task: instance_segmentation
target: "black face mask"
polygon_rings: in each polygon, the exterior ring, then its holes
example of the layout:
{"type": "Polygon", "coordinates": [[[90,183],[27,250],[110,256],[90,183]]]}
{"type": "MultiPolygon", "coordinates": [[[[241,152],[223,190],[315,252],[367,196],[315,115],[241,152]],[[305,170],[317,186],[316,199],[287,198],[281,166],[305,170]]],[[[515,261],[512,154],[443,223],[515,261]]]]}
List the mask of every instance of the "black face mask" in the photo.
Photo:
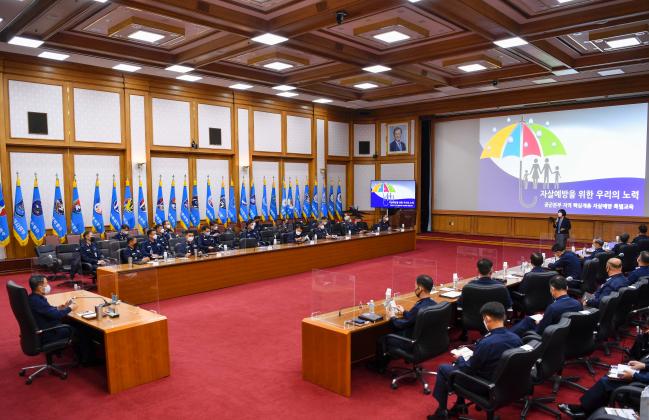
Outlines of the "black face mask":
{"type": "Polygon", "coordinates": [[[97,240],[95,239],[97,238],[93,237],[90,239],[91,243],[93,243],[97,240]]]}

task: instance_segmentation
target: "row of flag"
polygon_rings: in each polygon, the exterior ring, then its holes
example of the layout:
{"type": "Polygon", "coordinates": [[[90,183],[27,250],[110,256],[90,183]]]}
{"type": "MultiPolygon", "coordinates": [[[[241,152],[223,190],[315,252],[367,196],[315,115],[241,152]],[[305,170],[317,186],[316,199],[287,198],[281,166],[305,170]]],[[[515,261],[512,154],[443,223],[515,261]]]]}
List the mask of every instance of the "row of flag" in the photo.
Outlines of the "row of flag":
{"type": "MultiPolygon", "coordinates": [[[[250,185],[250,196],[247,196],[245,178],[241,185],[239,213],[235,207],[234,184],[230,181],[229,192],[229,201],[226,206],[225,183],[222,178],[218,210],[214,205],[209,175],[207,181],[206,219],[210,222],[225,224],[252,219],[260,216],[263,221],[273,221],[278,219],[276,186],[273,178],[269,204],[267,197],[266,179],[264,176],[261,209],[261,214],[258,214],[254,181],[250,185]]],[[[282,200],[279,207],[280,218],[308,218],[328,217],[333,220],[342,218],[342,199],[340,179],[335,196],[333,183],[330,184],[328,196],[325,185],[322,191],[322,198],[318,204],[318,188],[317,180],[310,195],[308,184],[304,186],[302,200],[297,178],[295,184],[295,201],[293,197],[293,185],[289,177],[288,191],[284,180],[282,188],[282,200]]],[[[13,225],[13,235],[21,246],[26,246],[29,237],[37,245],[42,244],[46,231],[37,175],[35,173],[31,214],[28,225],[20,179],[17,173],[13,225]]],[[[168,220],[174,227],[179,221],[183,229],[199,226],[201,222],[197,186],[197,180],[193,182],[191,203],[189,198],[186,175],[182,193],[180,220],[177,220],[175,178],[172,177],[168,211],[165,218],[165,204],[162,188],[162,176],[159,181],[154,218],[156,225],[168,220]]],[[[137,209],[133,200],[130,182],[126,180],[124,199],[121,204],[117,197],[117,184],[114,175],[109,220],[113,230],[119,230],[124,223],[131,229],[137,227],[140,232],[144,232],[148,227],[148,218],[141,178],[139,182],[137,209]]],[[[67,232],[67,223],[58,174],[56,178],[52,216],[52,231],[63,242],[67,232]]],[[[71,218],[71,233],[80,234],[86,229],[75,176],[73,183],[71,218]]],[[[103,235],[105,228],[99,186],[99,175],[97,174],[94,193],[92,219],[93,231],[103,235]]],[[[6,246],[10,240],[10,233],[1,184],[0,185],[0,246],[6,246]]]]}

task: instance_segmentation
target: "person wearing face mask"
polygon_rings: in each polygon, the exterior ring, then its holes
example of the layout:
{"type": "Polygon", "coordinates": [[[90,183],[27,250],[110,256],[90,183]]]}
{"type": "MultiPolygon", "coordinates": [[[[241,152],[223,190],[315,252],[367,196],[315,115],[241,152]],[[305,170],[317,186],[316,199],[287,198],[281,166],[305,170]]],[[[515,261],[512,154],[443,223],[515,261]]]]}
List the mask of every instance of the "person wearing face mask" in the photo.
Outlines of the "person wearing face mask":
{"type": "Polygon", "coordinates": [[[162,252],[167,251],[169,251],[169,242],[167,238],[165,230],[163,225],[159,224],[158,224],[154,226],[154,228],[156,232],[156,240],[162,252]]]}
{"type": "Polygon", "coordinates": [[[538,334],[542,335],[544,331],[548,326],[553,325],[559,322],[563,314],[567,312],[577,312],[583,309],[582,304],[578,301],[570,297],[567,293],[567,282],[564,276],[556,275],[550,279],[550,292],[554,301],[546,308],[542,318],[538,323],[532,318],[527,316],[513,326],[510,330],[521,337],[531,330],[538,334]]]}
{"type": "Polygon", "coordinates": [[[165,221],[163,225],[164,233],[167,242],[171,239],[175,238],[179,235],[176,234],[169,221],[165,221]]]}
{"type": "Polygon", "coordinates": [[[200,254],[200,250],[195,239],[193,231],[185,231],[185,242],[180,244],[177,249],[179,255],[184,255],[185,257],[189,257],[193,255],[198,250],[200,254]]]}
{"type": "Polygon", "coordinates": [[[318,239],[329,239],[334,237],[335,236],[329,234],[326,229],[324,223],[320,221],[315,228],[311,230],[311,235],[312,239],[313,237],[317,236],[318,239]]]}
{"type": "Polygon", "coordinates": [[[327,234],[328,235],[332,235],[332,227],[327,217],[322,217],[320,221],[320,223],[323,227],[327,234]]]}
{"type": "Polygon", "coordinates": [[[434,414],[430,415],[427,419],[447,419],[448,417],[466,413],[467,411],[463,398],[458,397],[455,406],[447,411],[447,404],[449,389],[449,376],[455,371],[459,370],[470,375],[478,376],[490,382],[503,352],[510,349],[522,346],[522,342],[519,336],[508,330],[503,326],[507,315],[504,306],[498,302],[488,302],[481,307],[480,311],[487,333],[483,338],[479,340],[469,360],[465,360],[462,356],[457,357],[453,364],[443,364],[438,367],[433,396],[438,403],[438,407],[434,414]]]}
{"type": "Polygon", "coordinates": [[[621,288],[629,285],[627,279],[622,272],[622,261],[618,258],[610,258],[607,262],[606,267],[606,271],[609,277],[595,292],[592,297],[589,299],[584,298],[584,305],[593,308],[598,308],[602,298],[603,298],[614,292],[616,292],[621,288]]]}
{"type": "Polygon", "coordinates": [[[592,246],[593,250],[590,254],[584,258],[584,261],[586,261],[597,257],[597,255],[606,252],[603,248],[604,242],[601,238],[594,238],[592,242],[592,246]]]}
{"type": "Polygon", "coordinates": [[[571,222],[566,216],[566,212],[563,208],[557,211],[557,218],[553,222],[553,227],[555,231],[555,238],[556,242],[565,246],[566,242],[569,237],[571,226],[571,222]]]}
{"type": "Polygon", "coordinates": [[[80,242],[79,250],[80,258],[81,262],[91,265],[93,274],[95,273],[98,266],[102,266],[106,264],[106,263],[100,249],[97,246],[94,241],[94,234],[90,231],[85,231],[82,235],[82,239],[80,242]]]}
{"type": "Polygon", "coordinates": [[[352,234],[357,234],[360,230],[356,224],[356,223],[352,221],[351,216],[351,215],[347,213],[344,215],[344,219],[340,224],[341,231],[346,235],[350,230],[352,234]]]}
{"type": "Polygon", "coordinates": [[[203,253],[216,252],[217,246],[215,238],[210,235],[210,227],[206,225],[201,229],[201,233],[198,238],[197,243],[198,249],[203,253]]]}
{"type": "Polygon", "coordinates": [[[122,224],[119,232],[115,235],[113,239],[120,241],[125,241],[128,239],[130,230],[129,226],[126,224],[122,224]]]}
{"type": "Polygon", "coordinates": [[[133,263],[144,263],[149,261],[149,257],[144,256],[141,251],[141,250],[137,245],[137,237],[129,237],[127,241],[127,246],[121,254],[121,263],[128,263],[130,257],[133,263]]]}
{"type": "MultiPolygon", "coordinates": [[[[405,310],[401,305],[397,305],[397,314],[391,317],[390,322],[395,334],[408,338],[412,337],[412,334],[418,313],[422,309],[436,305],[436,302],[430,298],[430,293],[433,288],[433,280],[430,276],[421,274],[416,278],[415,287],[415,294],[418,300],[410,310],[405,310]],[[400,313],[401,317],[396,316],[400,313]]],[[[408,344],[389,335],[380,336],[377,342],[376,355],[374,361],[368,366],[381,373],[385,370],[390,361],[390,350],[400,348],[409,348],[408,344]]]]}
{"type": "Polygon", "coordinates": [[[390,230],[390,226],[389,219],[388,215],[384,215],[379,222],[374,226],[373,230],[377,229],[378,228],[382,231],[386,231],[390,230]]]}
{"type": "Polygon", "coordinates": [[[147,229],[147,239],[139,246],[143,256],[149,257],[150,259],[154,259],[159,257],[163,255],[164,249],[160,246],[155,229],[147,229]]]}
{"type": "Polygon", "coordinates": [[[305,233],[304,232],[302,226],[298,224],[295,229],[295,231],[293,237],[293,241],[297,243],[301,243],[305,242],[309,240],[309,236],[305,233]]]}
{"type": "Polygon", "coordinates": [[[253,239],[257,240],[258,244],[261,242],[261,238],[259,233],[256,229],[256,222],[253,220],[249,220],[246,229],[242,231],[240,235],[240,239],[253,239]]]}

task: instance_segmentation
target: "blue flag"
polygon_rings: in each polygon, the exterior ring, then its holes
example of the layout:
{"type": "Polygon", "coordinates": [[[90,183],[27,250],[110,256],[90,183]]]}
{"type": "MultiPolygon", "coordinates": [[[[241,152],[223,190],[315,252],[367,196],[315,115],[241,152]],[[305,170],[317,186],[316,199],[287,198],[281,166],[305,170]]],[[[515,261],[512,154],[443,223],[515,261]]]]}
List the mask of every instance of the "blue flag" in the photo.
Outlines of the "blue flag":
{"type": "Polygon", "coordinates": [[[148,217],[145,197],[143,193],[143,187],[141,178],[139,178],[138,199],[138,219],[137,217],[138,225],[138,231],[143,235],[148,227],[148,217]]]}
{"type": "Polygon", "coordinates": [[[283,180],[282,197],[281,195],[282,199],[280,205],[280,215],[282,219],[286,219],[287,217],[287,193],[285,180],[283,180]]]}
{"type": "Polygon", "coordinates": [[[101,203],[100,192],[99,186],[100,186],[98,174],[97,173],[95,188],[93,204],[93,213],[92,220],[93,230],[103,236],[105,228],[103,217],[103,212],[101,203]]]}
{"type": "Polygon", "coordinates": [[[28,228],[21,186],[19,177],[17,173],[16,184],[16,190],[14,198],[14,211],[13,224],[14,236],[21,246],[25,246],[28,241],[28,228]]]}
{"type": "Polygon", "coordinates": [[[269,215],[271,221],[275,221],[277,218],[277,207],[276,190],[274,177],[273,177],[270,202],[269,215]]]}
{"type": "Polygon", "coordinates": [[[190,216],[189,201],[188,192],[187,179],[185,175],[183,186],[181,206],[180,221],[181,227],[186,230],[191,226],[190,216]]]}
{"type": "Polygon", "coordinates": [[[165,207],[163,195],[162,182],[162,176],[160,175],[158,188],[157,192],[156,207],[154,219],[154,224],[163,224],[165,220],[165,207]]]}
{"type": "Polygon", "coordinates": [[[228,223],[232,223],[236,222],[237,218],[236,206],[235,204],[234,187],[233,180],[231,179],[229,190],[228,214],[228,220],[227,218],[228,223]]]}
{"type": "Polygon", "coordinates": [[[113,177],[113,182],[111,204],[110,223],[114,230],[119,231],[121,227],[120,204],[117,197],[117,187],[114,174],[113,177]]]}
{"type": "Polygon", "coordinates": [[[220,224],[225,224],[227,221],[227,210],[225,192],[225,185],[223,177],[222,180],[221,189],[219,201],[218,220],[220,224]]]}
{"type": "Polygon", "coordinates": [[[335,199],[333,187],[333,183],[331,183],[330,186],[329,192],[328,209],[329,217],[332,221],[333,220],[336,214],[335,209],[335,199]]]}
{"type": "Polygon", "coordinates": [[[262,196],[261,215],[262,221],[264,221],[268,220],[269,216],[268,209],[267,196],[266,179],[264,176],[263,181],[263,191],[262,196]]]}
{"type": "Polygon", "coordinates": [[[79,197],[78,189],[77,184],[76,177],[75,175],[73,182],[72,202],[71,217],[71,232],[78,235],[83,233],[85,229],[85,225],[82,212],[81,203],[79,197]]]}
{"type": "Polygon", "coordinates": [[[211,184],[209,174],[207,180],[206,203],[206,217],[208,222],[211,223],[216,220],[213,198],[211,188],[211,184]]]}
{"type": "Polygon", "coordinates": [[[342,220],[343,211],[342,200],[341,185],[340,180],[339,178],[336,196],[336,213],[339,220],[342,220]]]}
{"type": "Polygon", "coordinates": [[[134,229],[136,224],[135,221],[135,210],[133,196],[133,191],[130,182],[127,178],[125,185],[125,190],[123,208],[123,223],[128,225],[130,229],[134,229]]]}
{"type": "Polygon", "coordinates": [[[170,193],[169,204],[168,215],[167,220],[170,222],[172,229],[175,229],[177,224],[177,206],[176,201],[175,180],[175,176],[172,176],[172,180],[170,193]]]}
{"type": "Polygon", "coordinates": [[[198,180],[194,179],[192,190],[192,196],[190,214],[190,221],[192,226],[196,227],[200,226],[200,215],[198,198],[197,181],[198,180]]]}
{"type": "Polygon", "coordinates": [[[45,230],[44,217],[37,177],[35,173],[31,214],[30,221],[30,231],[29,235],[36,246],[40,246],[42,244],[45,234],[45,230]]]}
{"type": "Polygon", "coordinates": [[[60,238],[60,241],[63,242],[67,233],[67,224],[65,214],[65,209],[61,191],[60,186],[60,182],[57,174],[55,184],[54,200],[52,218],[52,225],[53,233],[60,238]]]}
{"type": "Polygon", "coordinates": [[[328,217],[328,212],[327,195],[327,191],[326,178],[323,184],[322,195],[320,206],[321,204],[321,217],[328,217]]]}
{"type": "Polygon", "coordinates": [[[292,182],[290,178],[289,179],[289,183],[288,192],[287,203],[286,201],[287,207],[286,212],[287,218],[293,218],[294,216],[294,205],[292,191],[292,182]]]}
{"type": "Polygon", "coordinates": [[[245,186],[245,178],[241,184],[240,202],[239,211],[239,220],[246,223],[249,218],[248,203],[245,186]]]}
{"type": "Polygon", "coordinates": [[[317,219],[319,216],[320,209],[318,203],[317,177],[314,183],[312,198],[311,209],[311,213],[313,217],[317,219]]]}
{"type": "Polygon", "coordinates": [[[9,244],[10,240],[10,233],[8,223],[8,218],[6,210],[2,187],[0,182],[0,247],[5,247],[9,244]]]}
{"type": "Polygon", "coordinates": [[[299,181],[296,177],[295,196],[294,217],[298,218],[302,217],[302,212],[300,196],[299,187],[299,181]]]}
{"type": "Polygon", "coordinates": [[[309,189],[308,180],[305,184],[304,189],[304,194],[303,209],[302,214],[303,218],[308,219],[311,215],[311,206],[309,194],[309,189]]]}
{"type": "Polygon", "coordinates": [[[258,215],[257,207],[256,202],[256,196],[254,184],[254,180],[251,179],[250,193],[249,214],[250,219],[255,219],[258,215]]]}

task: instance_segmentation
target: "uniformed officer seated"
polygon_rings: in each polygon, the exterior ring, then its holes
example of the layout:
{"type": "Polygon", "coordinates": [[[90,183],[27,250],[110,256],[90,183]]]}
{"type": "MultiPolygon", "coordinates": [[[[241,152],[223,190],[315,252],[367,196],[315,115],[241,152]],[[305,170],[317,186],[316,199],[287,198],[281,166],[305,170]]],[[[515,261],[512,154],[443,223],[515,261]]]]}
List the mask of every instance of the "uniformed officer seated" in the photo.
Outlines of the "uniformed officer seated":
{"type": "Polygon", "coordinates": [[[312,229],[310,233],[313,239],[316,235],[318,239],[329,239],[337,237],[334,235],[329,234],[329,233],[326,229],[324,224],[322,220],[317,223],[316,228],[312,229]]]}
{"type": "Polygon", "coordinates": [[[185,233],[185,242],[178,244],[176,248],[177,250],[177,256],[182,256],[189,257],[196,253],[200,254],[200,251],[196,241],[194,233],[188,230],[185,233]]]}
{"type": "Polygon", "coordinates": [[[378,228],[382,231],[388,231],[390,230],[390,226],[389,219],[388,215],[384,215],[379,222],[380,223],[375,224],[373,229],[374,231],[377,227],[378,228]]]}
{"type": "Polygon", "coordinates": [[[113,239],[120,241],[125,241],[127,240],[129,236],[130,228],[127,224],[122,224],[119,232],[115,235],[113,239]]]}
{"type": "Polygon", "coordinates": [[[299,243],[303,243],[309,240],[309,238],[308,234],[304,233],[302,226],[298,224],[295,229],[295,231],[293,237],[294,242],[299,243]]]}
{"type": "Polygon", "coordinates": [[[210,234],[214,239],[215,237],[215,241],[218,241],[218,238],[220,235],[218,222],[215,221],[210,224],[210,234]]]}
{"type": "Polygon", "coordinates": [[[171,250],[169,248],[169,241],[167,237],[166,232],[163,225],[161,224],[157,224],[153,227],[156,231],[156,239],[160,248],[161,248],[162,252],[171,250]]]}
{"type": "Polygon", "coordinates": [[[178,236],[175,232],[169,221],[164,221],[163,226],[166,240],[168,241],[173,238],[175,238],[178,236]]]}
{"type": "Polygon", "coordinates": [[[206,225],[201,228],[201,233],[198,238],[197,243],[198,248],[201,252],[205,254],[211,252],[216,252],[218,246],[214,237],[210,235],[210,227],[206,225]]]}
{"type": "Polygon", "coordinates": [[[549,326],[558,323],[561,319],[563,313],[570,312],[577,312],[583,309],[582,304],[578,301],[574,299],[567,294],[567,282],[564,276],[556,275],[550,279],[550,292],[554,300],[545,310],[543,317],[537,324],[531,317],[527,316],[513,326],[510,330],[520,336],[522,336],[529,331],[533,331],[542,336],[545,329],[549,326]]]}
{"type": "Polygon", "coordinates": [[[604,241],[604,240],[600,238],[594,238],[592,242],[592,246],[593,250],[591,254],[583,258],[585,261],[591,259],[596,258],[598,254],[604,253],[607,252],[603,249],[604,241]]]}
{"type": "Polygon", "coordinates": [[[494,373],[503,352],[509,349],[520,347],[523,343],[519,337],[504,327],[506,312],[504,306],[498,302],[488,302],[481,307],[480,312],[485,326],[488,332],[483,338],[479,340],[469,360],[465,360],[462,356],[457,357],[453,364],[441,364],[438,369],[433,394],[438,403],[438,407],[434,414],[430,415],[427,419],[446,419],[450,416],[466,413],[467,411],[463,398],[458,397],[455,405],[451,410],[447,410],[447,402],[449,390],[448,382],[450,374],[455,371],[460,370],[470,375],[477,376],[490,381],[494,373]]]}
{"type": "Polygon", "coordinates": [[[359,233],[360,230],[355,222],[352,221],[350,214],[349,215],[348,213],[344,215],[344,219],[340,224],[340,228],[341,230],[345,235],[351,232],[351,234],[355,234],[359,233]]]}
{"type": "Polygon", "coordinates": [[[128,263],[129,257],[133,263],[144,263],[149,261],[151,259],[147,256],[144,256],[141,250],[137,245],[137,237],[129,237],[127,240],[127,247],[122,251],[121,256],[121,263],[128,263]]]}
{"type": "Polygon", "coordinates": [[[164,249],[160,246],[155,229],[149,228],[151,229],[147,229],[147,239],[140,244],[140,248],[142,255],[150,258],[151,259],[159,258],[163,255],[164,249]]]}
{"type": "Polygon", "coordinates": [[[107,262],[101,252],[101,251],[94,242],[94,235],[92,231],[85,231],[82,235],[79,248],[80,258],[81,262],[89,264],[91,267],[93,276],[96,271],[97,267],[105,265],[107,262]]]}
{"type": "Polygon", "coordinates": [[[240,239],[255,239],[259,245],[262,245],[261,240],[260,234],[256,228],[256,222],[253,220],[249,220],[245,229],[241,231],[240,235],[240,239]]]}

